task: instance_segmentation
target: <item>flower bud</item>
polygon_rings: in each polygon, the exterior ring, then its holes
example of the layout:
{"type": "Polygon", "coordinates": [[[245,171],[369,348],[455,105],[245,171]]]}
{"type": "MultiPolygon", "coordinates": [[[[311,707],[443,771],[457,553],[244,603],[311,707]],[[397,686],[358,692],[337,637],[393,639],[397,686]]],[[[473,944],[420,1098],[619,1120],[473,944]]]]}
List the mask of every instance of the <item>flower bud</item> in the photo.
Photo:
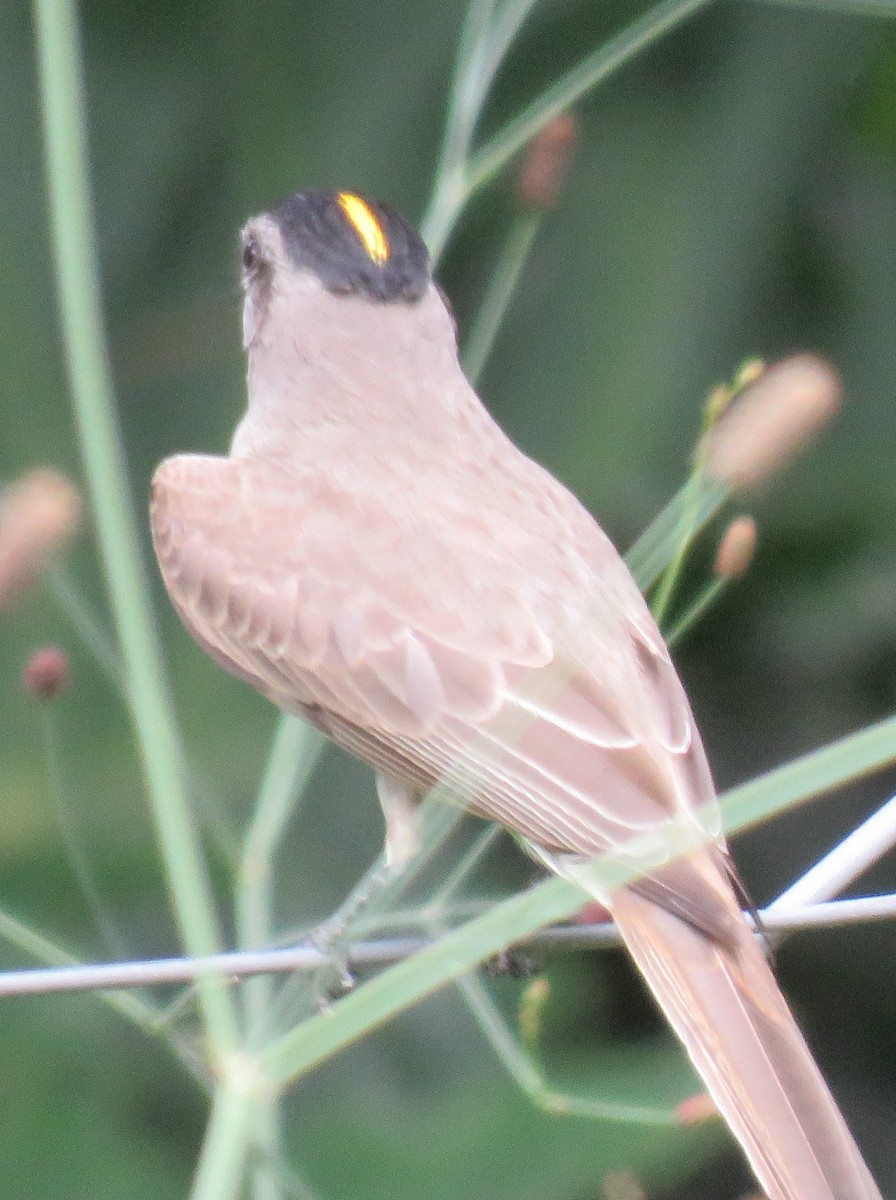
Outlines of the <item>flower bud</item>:
{"type": "Polygon", "coordinates": [[[736,518],[728,525],[719,543],[713,568],[714,574],[720,579],[735,580],[741,578],[749,568],[754,557],[757,541],[757,526],[753,517],[745,515],[736,518]]]}
{"type": "Polygon", "coordinates": [[[736,396],[757,381],[765,372],[767,368],[766,364],[762,359],[752,358],[744,361],[737,370],[731,384],[731,390],[732,396],[736,396]]]}
{"type": "Polygon", "coordinates": [[[706,469],[710,475],[735,489],[755,485],[786,465],[839,411],[841,383],[834,369],[821,359],[810,354],[799,354],[784,360],[767,369],[733,401],[703,442],[706,469]]]}
{"type": "Polygon", "coordinates": [[[548,211],[556,206],[575,148],[578,135],[576,118],[571,113],[564,113],[549,121],[534,137],[525,151],[517,187],[519,200],[527,208],[542,211],[548,211]]]}
{"type": "Polygon", "coordinates": [[[722,383],[715,386],[710,393],[704,407],[704,428],[711,429],[721,417],[728,407],[733,397],[732,388],[727,384],[722,383]]]}
{"type": "Polygon", "coordinates": [[[48,701],[56,698],[67,688],[70,674],[68,656],[61,649],[54,647],[44,647],[34,652],[29,659],[22,673],[22,685],[27,694],[37,699],[48,701]]]}
{"type": "Polygon", "coordinates": [[[757,380],[766,371],[766,365],[762,359],[752,358],[741,363],[730,381],[716,385],[711,391],[704,406],[703,423],[704,432],[711,430],[729,407],[733,400],[757,380]]]}
{"type": "Polygon", "coordinates": [[[551,988],[547,978],[540,976],[529,983],[522,993],[519,1009],[519,1026],[522,1039],[530,1049],[536,1048],[540,1042],[542,1030],[542,1020],[544,1009],[550,997],[551,988]]]}
{"type": "Polygon", "coordinates": [[[680,1124],[687,1126],[701,1124],[709,1120],[718,1119],[720,1115],[716,1105],[711,1096],[706,1092],[700,1092],[685,1099],[676,1107],[676,1115],[680,1124]]]}
{"type": "Polygon", "coordinates": [[[0,608],[16,597],[32,583],[44,567],[50,555],[73,536],[80,522],[82,505],[79,493],[65,476],[49,468],[39,468],[26,473],[0,494],[0,608]]]}

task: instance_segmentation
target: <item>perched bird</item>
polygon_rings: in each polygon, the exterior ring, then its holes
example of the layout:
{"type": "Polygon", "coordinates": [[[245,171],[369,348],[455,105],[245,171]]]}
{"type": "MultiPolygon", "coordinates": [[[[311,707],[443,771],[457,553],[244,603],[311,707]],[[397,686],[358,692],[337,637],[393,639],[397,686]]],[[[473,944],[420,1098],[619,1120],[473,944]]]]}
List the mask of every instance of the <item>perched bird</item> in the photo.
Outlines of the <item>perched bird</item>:
{"type": "Polygon", "coordinates": [[[475,395],[459,365],[454,323],[417,232],[390,206],[346,192],[306,192],[250,221],[242,232],[243,338],[248,357],[248,404],[227,457],[178,455],[159,465],[152,486],[151,517],[155,549],[170,597],[190,633],[219,664],[374,767],[387,822],[387,850],[394,860],[407,852],[408,818],[417,798],[441,779],[453,779],[470,809],[511,829],[559,874],[676,816],[706,825],[704,844],[683,858],[654,864],[645,875],[599,899],[609,908],[631,953],[772,1200],[879,1200],[880,1195],[738,906],[724,841],[713,817],[714,786],[688,701],[649,609],[614,547],[576,497],[511,443],[475,395]]]}

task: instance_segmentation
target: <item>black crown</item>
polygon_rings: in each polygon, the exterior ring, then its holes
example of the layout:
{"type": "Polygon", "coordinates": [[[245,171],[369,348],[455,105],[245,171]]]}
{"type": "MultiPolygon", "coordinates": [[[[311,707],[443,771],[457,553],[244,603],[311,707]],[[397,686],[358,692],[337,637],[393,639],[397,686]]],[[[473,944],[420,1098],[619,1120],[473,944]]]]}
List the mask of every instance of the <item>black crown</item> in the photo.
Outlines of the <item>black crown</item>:
{"type": "Polygon", "coordinates": [[[351,193],[309,191],[294,194],[281,202],[271,213],[281,231],[285,247],[296,266],[314,271],[328,291],[344,293],[362,293],[380,302],[417,301],[424,295],[431,278],[428,252],[418,233],[397,211],[387,204],[351,193]]]}

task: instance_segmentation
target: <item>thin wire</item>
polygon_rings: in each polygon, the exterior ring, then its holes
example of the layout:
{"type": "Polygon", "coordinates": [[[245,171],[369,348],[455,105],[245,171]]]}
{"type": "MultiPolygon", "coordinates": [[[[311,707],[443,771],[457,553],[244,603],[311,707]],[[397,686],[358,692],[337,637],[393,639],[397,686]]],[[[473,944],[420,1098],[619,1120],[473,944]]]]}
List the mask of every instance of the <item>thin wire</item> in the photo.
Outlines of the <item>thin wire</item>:
{"type": "MultiPolygon", "coordinates": [[[[0,997],[94,990],[117,990],[155,985],[192,983],[201,978],[216,977],[235,981],[255,975],[318,971],[329,965],[329,954],[314,944],[281,949],[232,952],[196,958],[180,958],[28,969],[0,972],[0,997]]],[[[896,918],[896,893],[813,904],[786,910],[772,906],[759,913],[764,928],[789,931],[840,926],[855,923],[896,918]]],[[[550,926],[520,944],[535,950],[568,950],[601,949],[620,944],[617,928],[609,922],[595,925],[550,926]]],[[[348,965],[354,970],[370,969],[406,959],[429,946],[433,939],[423,936],[367,940],[353,945],[347,953],[348,965]]]]}
{"type": "Polygon", "coordinates": [[[896,845],[896,797],[893,797],[845,838],[776,899],[770,907],[770,911],[779,912],[799,911],[807,905],[829,900],[840,892],[896,845]]]}

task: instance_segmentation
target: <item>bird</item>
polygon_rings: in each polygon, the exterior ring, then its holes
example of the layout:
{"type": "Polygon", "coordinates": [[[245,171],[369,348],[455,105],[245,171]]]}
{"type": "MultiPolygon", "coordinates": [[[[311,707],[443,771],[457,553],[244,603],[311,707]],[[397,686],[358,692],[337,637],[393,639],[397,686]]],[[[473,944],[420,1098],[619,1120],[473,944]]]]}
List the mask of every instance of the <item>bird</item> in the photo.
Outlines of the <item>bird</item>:
{"type": "Polygon", "coordinates": [[[153,477],[149,510],[154,548],[169,597],[188,632],[217,663],[290,713],[298,714],[374,770],[385,816],[387,858],[399,865],[410,851],[415,804],[437,782],[452,779],[466,808],[507,828],[556,873],[580,880],[582,863],[676,819],[693,826],[697,838],[685,856],[653,860],[634,880],[596,897],[610,912],[629,952],[771,1200],[880,1200],[880,1193],[807,1046],[742,909],[717,810],[712,775],[689,701],[649,607],[611,541],[576,496],[508,439],[461,370],[455,322],[418,231],[389,204],[349,191],[297,192],[246,224],[241,234],[242,335],[247,358],[247,405],[226,456],[179,454],[161,461],[153,477]]]}

